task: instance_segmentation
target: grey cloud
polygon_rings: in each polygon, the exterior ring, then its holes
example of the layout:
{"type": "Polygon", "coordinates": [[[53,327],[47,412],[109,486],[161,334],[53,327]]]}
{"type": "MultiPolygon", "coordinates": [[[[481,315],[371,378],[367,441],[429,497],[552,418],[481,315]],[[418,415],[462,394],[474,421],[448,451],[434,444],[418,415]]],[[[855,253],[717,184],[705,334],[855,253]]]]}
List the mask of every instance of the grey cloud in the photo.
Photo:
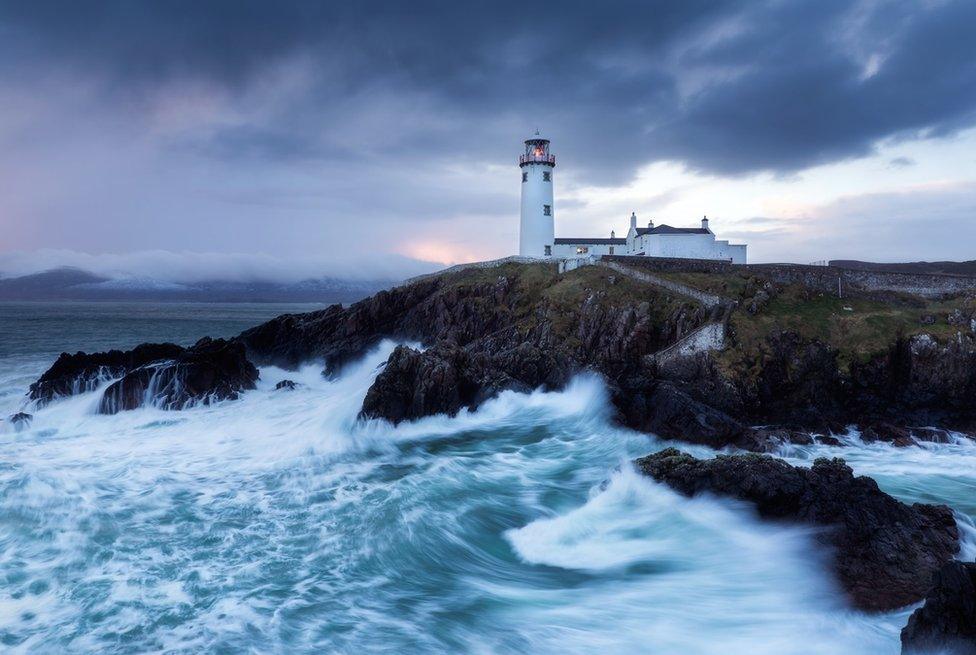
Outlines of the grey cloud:
{"type": "Polygon", "coordinates": [[[976,121],[976,51],[965,27],[976,23],[976,4],[962,0],[940,3],[765,2],[748,4],[712,2],[566,3],[557,11],[534,3],[454,3],[162,2],[28,3],[4,5],[0,19],[10,37],[2,48],[11,67],[63,66],[100,79],[111,94],[140,96],[168,79],[206,80],[245,100],[268,68],[301,56],[310,60],[314,76],[292,106],[209,136],[201,146],[221,157],[258,154],[273,158],[334,154],[329,130],[347,130],[357,111],[343,104],[368,89],[376,123],[396,125],[405,102],[423,95],[430,111],[445,118],[419,129],[415,124],[376,147],[402,159],[458,152],[497,161],[510,157],[515,132],[539,122],[559,140],[560,151],[589,174],[620,178],[637,165],[665,158],[681,161],[696,169],[731,174],[760,170],[789,171],[871,152],[874,142],[889,136],[947,135],[976,121]],[[876,74],[864,79],[865,60],[872,52],[882,58],[876,74]],[[679,89],[682,79],[700,78],[699,89],[686,98],[679,89]]]}
{"type": "MultiPolygon", "coordinates": [[[[742,2],[708,0],[641,2],[490,3],[390,2],[357,3],[238,0],[107,0],[82,3],[36,0],[0,4],[0,171],[12,189],[0,197],[0,225],[14,246],[107,249],[182,248],[316,253],[342,237],[354,248],[394,250],[407,238],[442,234],[473,250],[491,236],[495,252],[513,236],[517,197],[514,162],[520,139],[537,126],[553,139],[562,183],[612,186],[629,180],[638,166],[664,160],[680,162],[692,169],[730,176],[766,170],[785,177],[810,166],[870,154],[880,140],[940,138],[976,124],[976,46],[965,30],[976,21],[976,4],[963,0],[935,2],[742,2]],[[12,112],[10,98],[33,100],[12,112]]],[[[667,204],[670,190],[651,203],[667,204]]]]}

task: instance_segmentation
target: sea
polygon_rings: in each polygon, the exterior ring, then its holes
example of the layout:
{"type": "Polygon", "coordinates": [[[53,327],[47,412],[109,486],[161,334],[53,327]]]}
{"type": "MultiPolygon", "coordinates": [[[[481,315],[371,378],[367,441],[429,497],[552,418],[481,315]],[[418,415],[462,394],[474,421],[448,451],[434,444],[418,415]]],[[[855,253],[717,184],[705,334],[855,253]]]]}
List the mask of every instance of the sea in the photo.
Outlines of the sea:
{"type": "MultiPolygon", "coordinates": [[[[313,361],[296,372],[262,367],[258,387],[238,400],[172,412],[149,407],[112,416],[96,415],[97,392],[65,399],[35,411],[25,400],[28,387],[62,351],[96,351],[161,340],[189,345],[202,336],[230,336],[281,313],[315,310],[313,305],[96,303],[0,303],[0,418],[25,409],[35,416],[26,430],[0,422],[0,652],[9,653],[444,653],[508,654],[643,653],[677,655],[898,654],[900,630],[913,608],[871,615],[850,608],[833,582],[810,528],[759,521],[748,505],[716,497],[685,498],[633,472],[630,460],[674,444],[613,425],[606,390],[597,377],[582,375],[561,392],[504,393],[475,411],[394,425],[357,418],[364,395],[396,343],[388,340],[329,379],[313,361]],[[286,377],[301,384],[293,392],[273,388],[286,377]]],[[[839,446],[791,447],[778,454],[801,466],[820,456],[839,456],[901,500],[946,503],[955,510],[965,537],[961,559],[976,557],[976,444],[967,440],[905,448],[862,443],[852,431],[839,446]]],[[[698,457],[714,456],[714,450],[678,444],[698,457]]]]}

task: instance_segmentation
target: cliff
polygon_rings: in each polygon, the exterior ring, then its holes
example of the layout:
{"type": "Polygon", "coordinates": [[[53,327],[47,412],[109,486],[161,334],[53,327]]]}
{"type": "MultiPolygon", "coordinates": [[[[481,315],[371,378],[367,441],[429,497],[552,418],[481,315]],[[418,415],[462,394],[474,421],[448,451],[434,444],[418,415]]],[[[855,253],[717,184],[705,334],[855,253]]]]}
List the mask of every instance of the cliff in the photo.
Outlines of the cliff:
{"type": "MultiPolygon", "coordinates": [[[[161,366],[206,371],[164,404],[176,408],[198,397],[227,398],[253,385],[252,363],[293,368],[304,362],[319,361],[330,375],[387,337],[423,347],[399,346],[366,395],[361,415],[399,421],[475,407],[502,390],[561,389],[574,374],[592,370],[605,378],[620,423],[636,429],[716,447],[731,445],[763,451],[781,441],[806,441],[811,431],[828,436],[856,423],[864,437],[907,445],[917,439],[945,439],[944,429],[974,432],[976,422],[976,305],[972,294],[956,292],[958,277],[938,297],[890,290],[891,280],[850,288],[842,298],[830,293],[822,267],[758,266],[609,258],[607,262],[559,274],[556,264],[511,262],[453,270],[387,290],[347,307],[335,305],[316,312],[281,316],[231,339],[234,350],[197,346],[189,351],[172,346],[143,346],[127,353],[65,355],[32,387],[31,396],[40,402],[89,389],[103,378],[128,376],[104,411],[126,410],[146,401],[149,381],[161,366]]],[[[913,275],[897,283],[915,284],[913,275]]]]}
{"type": "Polygon", "coordinates": [[[329,374],[385,337],[423,344],[424,348],[398,347],[366,397],[362,415],[399,421],[474,406],[504,389],[560,388],[575,372],[594,370],[606,378],[620,422],[633,428],[718,447],[731,444],[753,449],[766,449],[771,439],[804,439],[795,430],[838,431],[857,423],[869,437],[908,443],[914,438],[942,438],[932,427],[972,431],[976,425],[976,411],[970,401],[976,391],[976,307],[971,296],[959,294],[934,298],[866,289],[842,299],[780,273],[764,277],[751,267],[705,272],[666,270],[647,276],[622,274],[633,262],[621,267],[587,266],[562,274],[547,264],[516,264],[456,271],[386,291],[346,308],[336,306],[308,314],[282,316],[239,336],[253,362],[289,367],[308,360],[322,360],[329,374]],[[675,344],[704,327],[728,326],[722,349],[675,348],[675,344]],[[701,302],[700,297],[725,299],[723,304],[701,302]],[[675,284],[664,286],[646,280],[663,278],[675,284]]]}

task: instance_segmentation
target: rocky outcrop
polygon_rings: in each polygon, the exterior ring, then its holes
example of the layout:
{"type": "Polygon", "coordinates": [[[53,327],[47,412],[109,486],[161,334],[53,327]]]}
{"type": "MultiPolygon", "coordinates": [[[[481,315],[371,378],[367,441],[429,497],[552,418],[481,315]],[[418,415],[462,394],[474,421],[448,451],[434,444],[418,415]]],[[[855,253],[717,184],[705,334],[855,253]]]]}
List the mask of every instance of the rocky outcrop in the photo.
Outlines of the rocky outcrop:
{"type": "Polygon", "coordinates": [[[711,312],[683,298],[662,296],[658,289],[595,270],[587,272],[596,279],[584,287],[575,276],[564,280],[565,289],[547,265],[504,266],[487,278],[479,274],[466,281],[439,276],[381,293],[345,309],[336,306],[313,314],[284,316],[244,333],[238,338],[254,361],[292,367],[305,360],[322,360],[329,374],[386,337],[428,345],[424,351],[398,347],[366,396],[361,415],[400,421],[437,413],[453,414],[463,408],[472,408],[501,391],[563,387],[575,373],[592,369],[612,380],[639,372],[648,366],[646,358],[706,322],[711,312]]]}
{"type": "Polygon", "coordinates": [[[170,342],[161,344],[142,344],[129,351],[114,350],[101,353],[89,353],[79,352],[74,354],[62,353],[51,367],[31,386],[28,394],[29,398],[41,406],[57,398],[75,395],[93,390],[105,381],[120,377],[130,371],[157,361],[172,359],[178,356],[184,349],[170,342]]]}
{"type": "Polygon", "coordinates": [[[666,439],[677,439],[718,448],[733,445],[752,449],[755,445],[755,432],[727,414],[695,399],[671,383],[639,378],[626,378],[613,387],[612,397],[622,423],[630,427],[655,434],[666,439]]]}
{"type": "MultiPolygon", "coordinates": [[[[505,264],[489,270],[466,270],[430,277],[385,291],[348,307],[336,305],[312,313],[283,315],[234,338],[251,362],[292,368],[309,361],[320,361],[329,376],[386,338],[423,345],[423,350],[397,349],[368,394],[361,415],[398,421],[475,406],[504,389],[561,388],[576,372],[595,371],[606,379],[619,420],[629,427],[716,447],[733,446],[763,451],[784,443],[806,443],[803,432],[819,432],[826,443],[855,423],[865,438],[906,446],[926,438],[948,439],[943,429],[976,431],[976,337],[966,334],[942,343],[925,334],[880,344],[876,355],[851,357],[824,342],[774,327],[763,317],[783,289],[759,277],[728,286],[739,302],[738,310],[726,305],[710,309],[655,285],[643,283],[602,267],[590,266],[560,275],[552,265],[540,264],[505,264]],[[702,326],[732,324],[724,352],[680,352],[673,346],[702,326]]],[[[109,379],[128,378],[116,385],[102,407],[106,411],[137,405],[153,385],[170,384],[158,376],[155,362],[178,359],[184,350],[172,344],[147,344],[127,352],[63,355],[30,390],[38,405],[57,397],[90,390],[109,379]]],[[[215,397],[232,397],[235,388],[247,388],[247,374],[230,372],[227,386],[214,379],[215,397]]],[[[177,395],[162,395],[158,401],[173,408],[184,401],[177,395]]],[[[818,303],[818,298],[802,296],[794,301],[818,303]]]]}
{"type": "MultiPolygon", "coordinates": [[[[15,432],[19,432],[29,428],[33,420],[33,415],[23,412],[18,412],[7,417],[7,422],[15,432]]],[[[2,419],[0,419],[0,423],[3,423],[2,419]]]]}
{"type": "Polygon", "coordinates": [[[724,456],[702,461],[673,448],[636,460],[637,470],[688,496],[706,492],[734,498],[752,503],[761,517],[823,527],[814,537],[830,549],[837,578],[855,606],[865,610],[878,611],[894,609],[921,600],[929,589],[933,574],[951,559],[958,550],[958,530],[951,510],[943,505],[904,504],[882,492],[871,478],[854,476],[851,469],[840,459],[817,459],[811,469],[795,467],[769,456],[755,454],[724,456]]]}
{"type": "Polygon", "coordinates": [[[923,606],[915,610],[901,633],[902,653],[906,655],[921,655],[935,652],[950,655],[976,655],[976,564],[953,561],[943,566],[935,576],[933,586],[926,596],[923,606]]]}
{"type": "Polygon", "coordinates": [[[842,433],[851,425],[857,426],[867,441],[887,441],[899,447],[925,440],[946,440],[945,428],[970,433],[976,432],[976,352],[976,341],[964,336],[942,343],[924,334],[905,339],[895,339],[875,356],[850,362],[847,372],[840,364],[838,352],[820,341],[804,338],[792,331],[773,331],[766,335],[758,352],[743,353],[719,366],[715,357],[706,355],[661,366],[655,376],[673,383],[695,400],[705,403],[747,425],[766,425],[784,429],[842,433]]]}
{"type": "MultiPolygon", "coordinates": [[[[425,351],[397,351],[367,397],[362,415],[399,421],[437,412],[455,413],[505,389],[559,388],[575,373],[591,369],[605,376],[620,421],[629,427],[717,447],[730,445],[768,451],[784,441],[803,443],[802,431],[822,432],[824,443],[856,423],[866,438],[906,446],[926,438],[945,439],[945,433],[928,427],[973,430],[976,420],[976,344],[970,336],[943,344],[925,335],[892,341],[875,356],[841,364],[840,353],[828,344],[787,330],[769,330],[758,349],[736,351],[734,331],[729,353],[701,353],[665,359],[656,355],[703,325],[723,318],[713,311],[652,286],[588,266],[561,276],[544,264],[513,264],[486,271],[432,277],[384,292],[347,308],[337,306],[304,315],[284,315],[239,336],[252,360],[291,368],[304,361],[320,360],[330,374],[386,337],[423,344],[425,351]]],[[[749,282],[737,313],[760,316],[780,288],[758,278],[749,282]]]]}
{"type": "Polygon", "coordinates": [[[244,348],[240,343],[204,338],[188,349],[172,344],[143,344],[130,351],[122,352],[62,354],[52,367],[31,387],[30,397],[42,405],[58,397],[91,391],[107,380],[118,378],[103,391],[99,404],[99,413],[112,414],[149,404],[165,409],[179,409],[191,404],[237,398],[240,391],[254,388],[258,375],[257,369],[246,359],[244,348]]]}

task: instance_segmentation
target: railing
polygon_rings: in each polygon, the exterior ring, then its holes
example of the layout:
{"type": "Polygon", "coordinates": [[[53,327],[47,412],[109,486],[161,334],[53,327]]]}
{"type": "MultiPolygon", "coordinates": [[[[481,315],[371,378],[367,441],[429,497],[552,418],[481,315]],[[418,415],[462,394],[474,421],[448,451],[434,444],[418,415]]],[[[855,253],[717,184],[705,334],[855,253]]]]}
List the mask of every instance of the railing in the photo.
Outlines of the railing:
{"type": "Polygon", "coordinates": [[[555,166],[555,155],[521,155],[519,158],[519,165],[522,166],[527,164],[536,163],[548,164],[554,166],[555,166]]]}

